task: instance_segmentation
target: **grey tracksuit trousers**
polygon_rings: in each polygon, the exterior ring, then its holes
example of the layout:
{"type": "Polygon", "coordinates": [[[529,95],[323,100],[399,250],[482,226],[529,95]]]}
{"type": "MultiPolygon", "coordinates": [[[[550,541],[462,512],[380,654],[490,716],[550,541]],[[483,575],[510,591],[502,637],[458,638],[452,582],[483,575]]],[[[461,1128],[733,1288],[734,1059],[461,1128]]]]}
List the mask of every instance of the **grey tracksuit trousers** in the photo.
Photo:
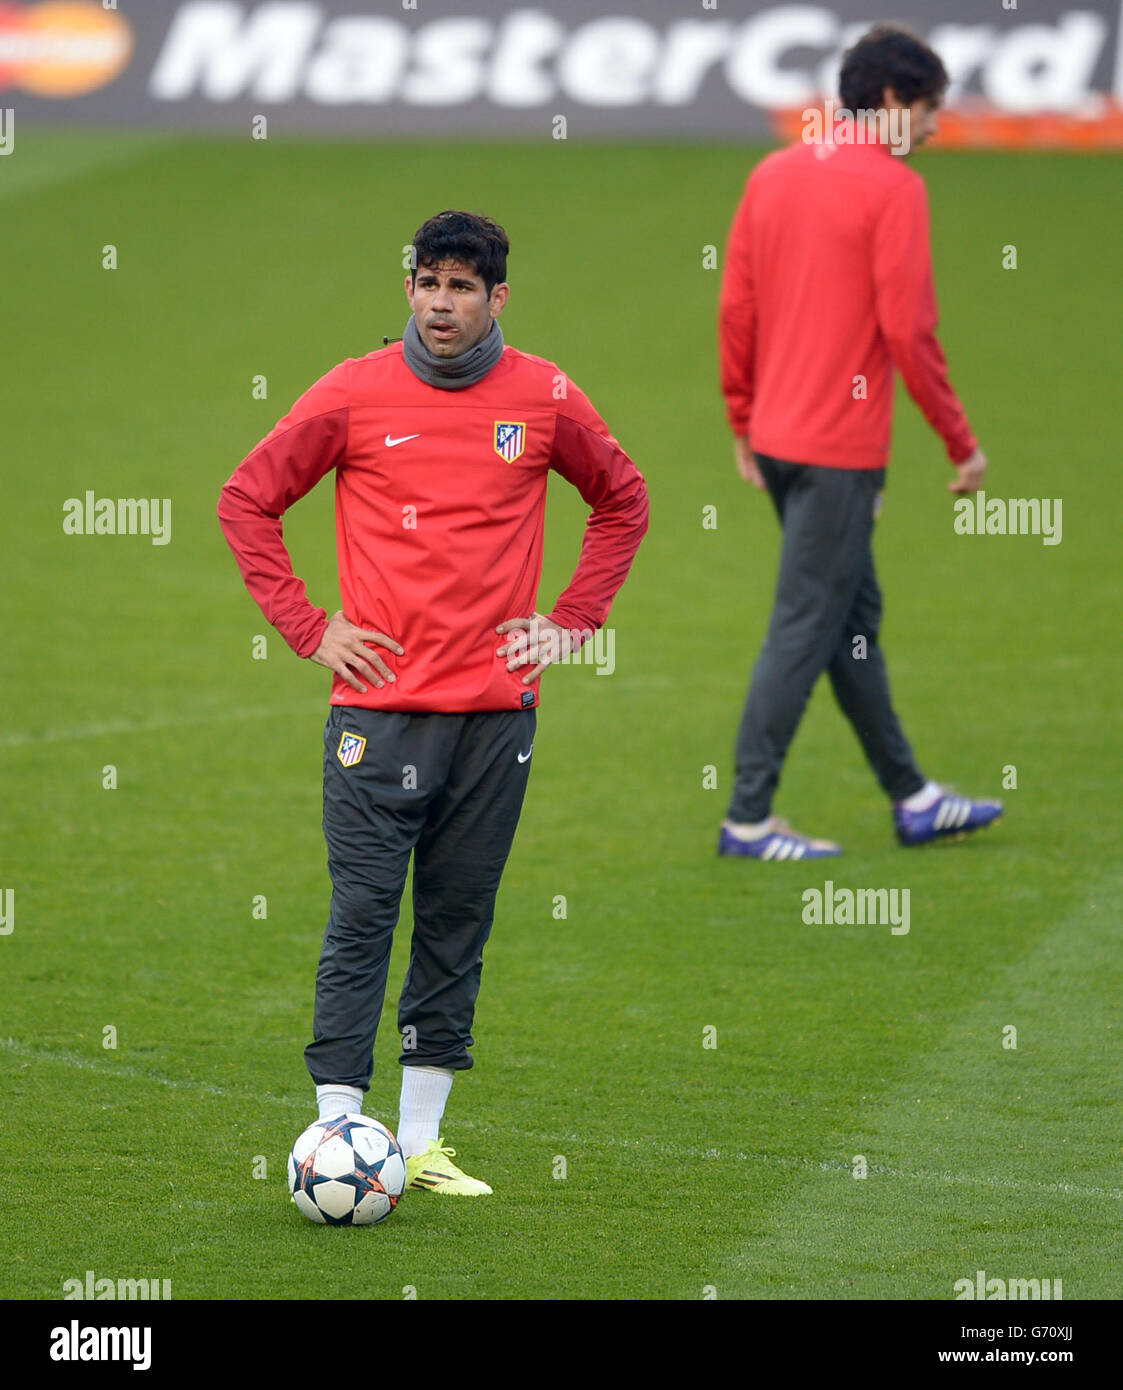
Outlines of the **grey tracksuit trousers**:
{"type": "Polygon", "coordinates": [[[383,1003],[393,936],[411,853],[414,857],[413,899],[414,923],[410,962],[399,1001],[398,1024],[404,1039],[400,1063],[466,1069],[473,1066],[471,1029],[482,970],[482,950],[491,930],[497,890],[510,851],[527,784],[536,720],[536,709],[458,714],[414,714],[335,706],[324,730],[324,823],[333,893],[317,976],[313,1042],[305,1050],[306,1064],[316,1084],[338,1083],[368,1089],[373,1069],[372,1053],[383,1003]]]}
{"type": "Polygon", "coordinates": [[[783,530],[780,568],[770,626],[752,676],[736,743],[736,780],[727,818],[744,823],[757,823],[768,817],[784,760],[817,679],[826,669],[839,705],[853,727],[879,783],[892,801],[902,800],[925,785],[891,702],[887,670],[878,639],[883,607],[871,547],[876,502],[884,484],[886,470],[854,470],[793,463],[758,455],[759,464],[783,530]]]}

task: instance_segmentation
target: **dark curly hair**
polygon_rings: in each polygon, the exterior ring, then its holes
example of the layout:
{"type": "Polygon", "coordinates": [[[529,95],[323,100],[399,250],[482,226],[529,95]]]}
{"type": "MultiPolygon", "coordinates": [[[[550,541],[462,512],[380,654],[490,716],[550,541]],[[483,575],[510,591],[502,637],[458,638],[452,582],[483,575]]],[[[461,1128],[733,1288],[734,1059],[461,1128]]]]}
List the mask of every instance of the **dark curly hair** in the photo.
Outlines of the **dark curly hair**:
{"type": "Polygon", "coordinates": [[[484,280],[489,297],[495,285],[506,280],[509,245],[507,234],[499,224],[484,216],[456,210],[446,210],[428,219],[416,232],[413,241],[413,279],[416,280],[417,266],[436,267],[445,262],[454,261],[470,266],[484,280]]]}
{"type": "Polygon", "coordinates": [[[855,45],[844,53],[840,74],[840,95],[844,108],[853,111],[875,109],[883,105],[885,87],[892,87],[906,105],[924,97],[939,105],[949,82],[948,74],[938,54],[915,34],[897,25],[879,24],[862,36],[855,45]]]}

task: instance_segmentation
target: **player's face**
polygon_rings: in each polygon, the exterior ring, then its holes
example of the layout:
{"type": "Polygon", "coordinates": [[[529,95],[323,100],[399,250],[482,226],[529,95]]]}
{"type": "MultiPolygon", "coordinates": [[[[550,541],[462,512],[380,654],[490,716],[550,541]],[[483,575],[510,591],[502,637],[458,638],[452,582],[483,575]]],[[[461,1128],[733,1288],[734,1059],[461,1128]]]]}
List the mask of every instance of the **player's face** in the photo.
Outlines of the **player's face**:
{"type": "Polygon", "coordinates": [[[939,103],[929,97],[922,97],[910,103],[905,103],[892,87],[885,87],[883,97],[883,105],[889,110],[902,110],[908,113],[908,136],[909,148],[917,148],[937,132],[939,103]]]}
{"type": "Polygon", "coordinates": [[[929,98],[921,98],[909,105],[911,144],[921,145],[938,131],[938,104],[929,98]]]}
{"type": "Polygon", "coordinates": [[[497,284],[489,295],[483,280],[471,267],[455,262],[446,262],[439,266],[418,266],[416,278],[408,277],[406,281],[407,294],[424,345],[437,357],[455,357],[469,350],[490,331],[492,320],[498,316],[507,300],[509,289],[506,283],[497,284]]]}

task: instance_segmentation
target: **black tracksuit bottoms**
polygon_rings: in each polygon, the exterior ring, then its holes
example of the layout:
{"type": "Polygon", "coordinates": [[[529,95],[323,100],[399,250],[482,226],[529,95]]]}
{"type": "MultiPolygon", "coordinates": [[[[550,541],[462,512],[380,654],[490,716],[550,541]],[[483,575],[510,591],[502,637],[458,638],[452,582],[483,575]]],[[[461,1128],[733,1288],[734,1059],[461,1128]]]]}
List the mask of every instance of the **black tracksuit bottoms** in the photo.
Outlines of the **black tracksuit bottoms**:
{"type": "Polygon", "coordinates": [[[482,952],[492,927],[497,890],[513,841],[528,779],[536,720],[536,709],[453,714],[376,711],[335,705],[328,716],[324,738],[324,827],[333,892],[316,981],[314,1039],[304,1054],[313,1081],[369,1088],[394,933],[411,853],[414,857],[413,896],[414,924],[410,960],[397,1009],[403,1064],[467,1069],[473,1066],[471,1030],[482,970],[482,952]]]}
{"type": "Polygon", "coordinates": [[[758,455],[758,461],[783,530],[780,568],[770,626],[753,672],[736,743],[736,780],[727,818],[742,823],[758,823],[768,818],[783,763],[816,681],[826,669],[838,704],[853,727],[882,789],[896,802],[921,789],[925,782],[891,702],[887,669],[878,639],[883,607],[871,549],[876,506],[885,481],[885,469],[858,470],[794,463],[758,455]]]}

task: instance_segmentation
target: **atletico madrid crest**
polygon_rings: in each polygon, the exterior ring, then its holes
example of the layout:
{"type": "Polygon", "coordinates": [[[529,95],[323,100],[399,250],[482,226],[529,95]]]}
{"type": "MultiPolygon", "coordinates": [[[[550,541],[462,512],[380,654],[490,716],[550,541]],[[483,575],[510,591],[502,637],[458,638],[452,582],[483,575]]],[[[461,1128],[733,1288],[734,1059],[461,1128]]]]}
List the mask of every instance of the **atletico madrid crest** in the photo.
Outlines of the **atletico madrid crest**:
{"type": "Polygon", "coordinates": [[[355,765],[361,760],[365,750],[366,738],[347,732],[342,735],[337,753],[337,757],[343,766],[348,767],[355,765]]]}
{"type": "Polygon", "coordinates": [[[496,421],[495,426],[494,450],[508,462],[513,462],[523,453],[525,446],[525,422],[500,422],[496,421]]]}

